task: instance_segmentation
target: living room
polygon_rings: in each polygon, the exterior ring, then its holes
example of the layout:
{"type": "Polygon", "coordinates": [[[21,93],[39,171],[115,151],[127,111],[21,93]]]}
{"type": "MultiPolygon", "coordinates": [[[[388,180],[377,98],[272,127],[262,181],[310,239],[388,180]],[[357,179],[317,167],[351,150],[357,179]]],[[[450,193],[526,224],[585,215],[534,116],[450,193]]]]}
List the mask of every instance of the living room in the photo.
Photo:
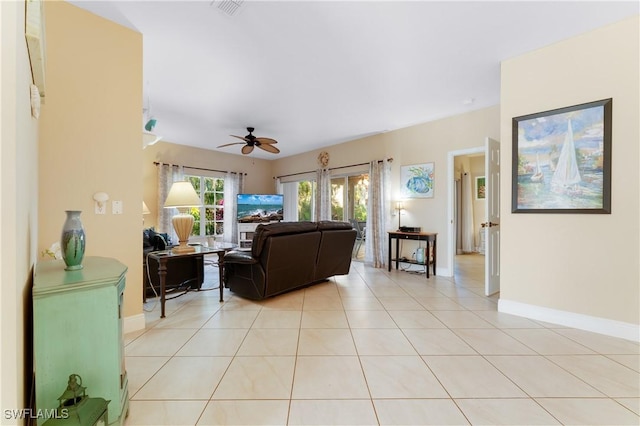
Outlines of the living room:
{"type": "MultiPolygon", "coordinates": [[[[638,152],[640,104],[638,100],[638,16],[616,23],[502,62],[500,105],[328,147],[332,166],[349,165],[392,157],[392,187],[399,187],[399,166],[429,161],[436,163],[436,198],[411,202],[409,208],[414,222],[405,223],[448,235],[446,163],[448,152],[481,146],[486,136],[502,141],[500,194],[502,199],[501,272],[501,303],[506,311],[637,341],[639,302],[639,203],[638,152]],[[526,215],[510,213],[512,117],[613,97],[613,128],[612,213],[608,215],[526,215]],[[577,60],[589,62],[589,67],[574,68],[577,60]]],[[[47,90],[39,121],[31,118],[28,91],[31,80],[28,55],[24,41],[24,10],[10,1],[1,5],[2,57],[2,231],[3,249],[0,257],[2,278],[2,392],[0,396],[3,407],[24,407],[27,400],[28,342],[31,275],[34,264],[42,260],[40,253],[58,240],[66,209],[92,211],[92,195],[101,189],[124,203],[123,215],[84,215],[83,220],[87,233],[87,256],[115,257],[128,266],[124,313],[127,331],[143,328],[140,201],[153,199],[155,161],[247,173],[245,188],[248,192],[273,193],[273,176],[316,169],[318,150],[272,161],[244,157],[161,142],[143,151],[140,146],[140,112],[142,108],[142,35],[62,2],[47,3],[47,90]]],[[[440,253],[449,251],[449,243],[444,237],[437,242],[440,253]]],[[[452,273],[444,263],[440,274],[452,273]]]]}

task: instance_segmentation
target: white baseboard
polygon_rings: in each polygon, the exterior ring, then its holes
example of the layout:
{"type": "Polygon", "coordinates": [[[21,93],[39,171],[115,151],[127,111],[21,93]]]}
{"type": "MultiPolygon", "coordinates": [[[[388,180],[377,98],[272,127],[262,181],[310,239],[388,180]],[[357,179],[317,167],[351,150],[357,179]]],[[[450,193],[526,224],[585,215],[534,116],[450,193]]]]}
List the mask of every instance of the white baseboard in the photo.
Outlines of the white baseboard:
{"type": "Polygon", "coordinates": [[[146,325],[145,317],[143,313],[127,317],[124,318],[123,327],[123,333],[125,334],[136,331],[140,330],[145,329],[146,325]]]}
{"type": "Polygon", "coordinates": [[[628,340],[636,342],[640,342],[640,325],[633,324],[614,320],[559,310],[507,300],[501,298],[498,302],[498,311],[514,315],[588,331],[628,340]]]}
{"type": "Polygon", "coordinates": [[[449,268],[443,268],[436,266],[436,272],[437,276],[446,277],[452,277],[453,275],[450,270],[449,268]]]}

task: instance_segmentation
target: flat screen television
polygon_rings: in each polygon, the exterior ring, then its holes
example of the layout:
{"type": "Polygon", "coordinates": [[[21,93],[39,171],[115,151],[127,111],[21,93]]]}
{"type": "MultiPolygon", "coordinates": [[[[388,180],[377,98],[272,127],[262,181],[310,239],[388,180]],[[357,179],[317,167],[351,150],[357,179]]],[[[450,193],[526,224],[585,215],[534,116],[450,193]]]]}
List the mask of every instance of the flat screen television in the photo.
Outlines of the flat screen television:
{"type": "Polygon", "coordinates": [[[237,221],[244,223],[253,223],[279,221],[283,220],[283,194],[237,194],[237,221]]]}

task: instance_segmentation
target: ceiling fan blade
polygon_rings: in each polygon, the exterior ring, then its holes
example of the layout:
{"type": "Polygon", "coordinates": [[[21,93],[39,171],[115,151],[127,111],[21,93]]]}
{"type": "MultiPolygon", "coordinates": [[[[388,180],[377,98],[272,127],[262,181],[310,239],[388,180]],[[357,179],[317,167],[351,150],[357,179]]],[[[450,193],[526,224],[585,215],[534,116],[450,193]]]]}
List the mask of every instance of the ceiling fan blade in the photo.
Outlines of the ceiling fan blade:
{"type": "Polygon", "coordinates": [[[254,148],[254,146],[250,145],[244,145],[241,150],[242,154],[248,154],[252,152],[254,148]]]}
{"type": "Polygon", "coordinates": [[[273,146],[270,144],[261,144],[256,146],[268,152],[276,154],[280,153],[280,150],[274,146],[273,146]]]}
{"type": "Polygon", "coordinates": [[[242,142],[234,142],[236,143],[231,143],[218,146],[217,148],[219,148],[235,145],[242,144],[246,144],[242,142]]]}
{"type": "Polygon", "coordinates": [[[255,140],[263,144],[273,144],[277,143],[277,141],[273,139],[264,137],[257,137],[255,140]]]}
{"type": "Polygon", "coordinates": [[[242,140],[246,142],[250,142],[247,138],[235,135],[229,135],[231,136],[242,140]]]}

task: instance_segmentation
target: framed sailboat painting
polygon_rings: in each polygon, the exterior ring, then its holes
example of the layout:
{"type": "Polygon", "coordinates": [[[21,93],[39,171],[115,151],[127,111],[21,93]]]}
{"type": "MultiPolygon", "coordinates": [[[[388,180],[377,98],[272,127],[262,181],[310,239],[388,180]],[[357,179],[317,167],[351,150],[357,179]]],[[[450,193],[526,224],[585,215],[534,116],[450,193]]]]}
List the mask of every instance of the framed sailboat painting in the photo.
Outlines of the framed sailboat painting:
{"type": "Polygon", "coordinates": [[[612,98],[588,103],[512,118],[512,213],[584,213],[607,214],[611,213],[611,174],[612,98]]]}

